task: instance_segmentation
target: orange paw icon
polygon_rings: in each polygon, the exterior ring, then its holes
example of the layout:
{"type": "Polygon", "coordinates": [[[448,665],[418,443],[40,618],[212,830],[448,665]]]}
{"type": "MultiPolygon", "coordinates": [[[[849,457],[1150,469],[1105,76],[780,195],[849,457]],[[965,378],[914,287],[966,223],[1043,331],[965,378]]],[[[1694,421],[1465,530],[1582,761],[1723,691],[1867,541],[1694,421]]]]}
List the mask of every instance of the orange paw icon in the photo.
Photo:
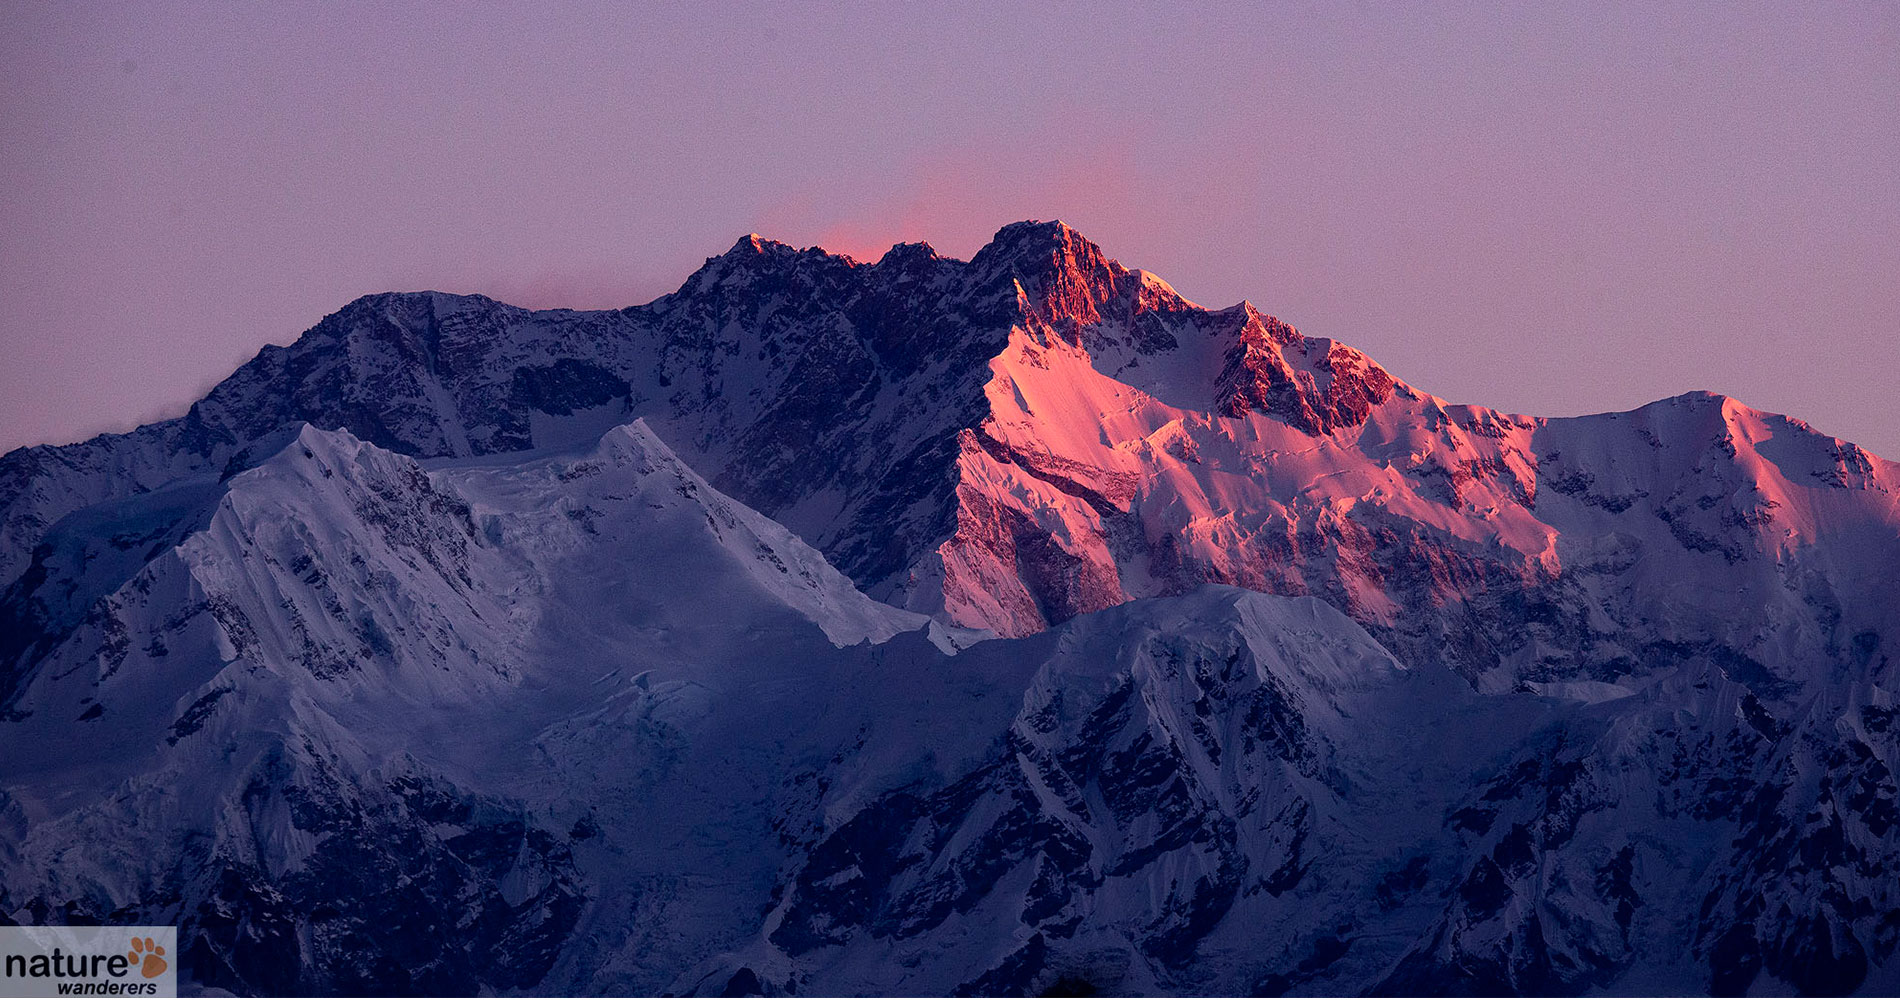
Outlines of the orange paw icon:
{"type": "Polygon", "coordinates": [[[137,967],[144,978],[149,979],[155,978],[165,972],[169,963],[162,957],[166,949],[157,945],[152,938],[132,938],[128,959],[137,967]]]}

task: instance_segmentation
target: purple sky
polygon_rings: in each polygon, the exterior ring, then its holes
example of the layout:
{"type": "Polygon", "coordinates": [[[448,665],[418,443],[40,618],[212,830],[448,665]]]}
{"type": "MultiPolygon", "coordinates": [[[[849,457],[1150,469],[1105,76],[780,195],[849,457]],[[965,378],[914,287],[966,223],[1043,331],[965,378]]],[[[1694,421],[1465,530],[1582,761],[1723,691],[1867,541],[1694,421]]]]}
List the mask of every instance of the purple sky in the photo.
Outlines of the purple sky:
{"type": "Polygon", "coordinates": [[[220,4],[0,5],[0,447],[73,439],[175,413],[267,342],[285,343],[354,296],[392,288],[480,292],[529,306],[617,307],[654,298],[746,232],[873,257],[896,239],[928,239],[943,252],[967,257],[1005,222],[1062,217],[1128,265],[1147,268],[1210,307],[1248,299],[1305,330],[1358,345],[1414,385],[1452,399],[1547,415],[1625,408],[1697,387],[1723,392],[1900,457],[1900,8],[1889,4],[1452,6],[1313,3],[1226,14],[1183,14],[1094,2],[1048,9],[664,5],[450,6],[220,4]]]}

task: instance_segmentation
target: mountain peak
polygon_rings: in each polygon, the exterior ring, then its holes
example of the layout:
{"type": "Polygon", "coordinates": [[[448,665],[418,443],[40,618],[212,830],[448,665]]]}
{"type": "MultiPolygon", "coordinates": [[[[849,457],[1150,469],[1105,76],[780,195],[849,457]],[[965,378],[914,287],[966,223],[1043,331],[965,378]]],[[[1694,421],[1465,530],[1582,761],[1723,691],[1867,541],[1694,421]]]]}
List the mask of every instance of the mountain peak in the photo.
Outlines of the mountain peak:
{"type": "Polygon", "coordinates": [[[728,282],[741,286],[749,285],[762,274],[798,266],[803,261],[841,261],[846,267],[851,265],[849,258],[836,257],[817,247],[801,250],[791,245],[762,237],[756,233],[749,233],[736,241],[728,251],[720,255],[706,258],[705,263],[687,279],[681,290],[704,289],[728,282]]]}
{"type": "Polygon", "coordinates": [[[943,259],[928,242],[919,241],[914,243],[902,242],[894,244],[877,262],[878,266],[889,265],[904,266],[920,262],[928,262],[943,259]]]}
{"type": "Polygon", "coordinates": [[[784,243],[762,237],[756,233],[749,233],[736,241],[726,254],[722,255],[723,259],[743,259],[787,253],[797,253],[796,248],[784,243]]]}
{"type": "Polygon", "coordinates": [[[1064,329],[1063,337],[1074,340],[1081,326],[1101,319],[1100,307],[1118,296],[1130,272],[1105,256],[1099,247],[1060,220],[1019,222],[1004,227],[970,261],[979,273],[1018,281],[1039,305],[1044,319],[1064,329]]]}
{"type": "Polygon", "coordinates": [[[1007,225],[998,230],[988,245],[978,252],[976,259],[991,257],[1016,258],[1027,255],[1049,254],[1058,259],[1062,257],[1102,258],[1100,247],[1060,220],[1025,220],[1007,225]]]}

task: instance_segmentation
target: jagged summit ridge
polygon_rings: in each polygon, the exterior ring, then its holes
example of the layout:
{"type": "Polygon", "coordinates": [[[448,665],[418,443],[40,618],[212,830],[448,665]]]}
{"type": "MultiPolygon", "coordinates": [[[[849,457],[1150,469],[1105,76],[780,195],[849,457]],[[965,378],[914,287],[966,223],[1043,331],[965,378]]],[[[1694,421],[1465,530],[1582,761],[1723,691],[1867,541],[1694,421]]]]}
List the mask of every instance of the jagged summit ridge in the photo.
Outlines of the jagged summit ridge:
{"type": "MultiPolygon", "coordinates": [[[[268,347],[179,419],[58,449],[22,449],[0,459],[1,578],[16,575],[46,529],[79,506],[162,486],[176,477],[219,469],[253,439],[293,420],[343,428],[389,449],[420,456],[492,454],[561,444],[600,431],[607,421],[648,415],[668,426],[690,423],[683,446],[716,475],[726,446],[770,450],[775,436],[809,440],[833,403],[903,386],[916,407],[945,411],[947,425],[975,420],[985,363],[1001,349],[1021,314],[1016,282],[1039,288],[1044,279],[995,253],[979,254],[986,266],[917,253],[896,254],[886,269],[748,236],[693,276],[681,290],[648,305],[614,312],[525,311],[481,296],[389,292],[358,299],[326,318],[289,348],[268,347]]],[[[1030,226],[1012,236],[1016,248],[1078,240],[1066,229],[1030,226]]],[[[908,444],[945,453],[955,429],[944,427],[908,444]]],[[[773,511],[792,498],[760,494],[754,499],[773,511]]],[[[794,481],[782,493],[811,489],[794,481]]]]}
{"type": "MultiPolygon", "coordinates": [[[[1143,272],[1128,270],[1060,221],[1010,224],[968,262],[944,258],[920,244],[896,246],[875,265],[747,235],[668,297],[615,313],[529,312],[476,296],[385,294],[351,302],[288,348],[268,348],[179,419],[61,449],[23,449],[0,459],[1,574],[17,578],[59,518],[92,505],[225,474],[280,428],[305,420],[414,457],[493,455],[582,444],[615,425],[642,418],[711,482],[794,530],[875,596],[955,624],[1021,635],[1118,602],[1219,582],[1286,594],[1321,594],[1367,622],[1412,633],[1387,640],[1414,651],[1491,649],[1484,670],[1520,677],[1523,635],[1470,633],[1438,611],[1496,587],[1545,593],[1571,608],[1596,600],[1574,575],[1599,557],[1567,550],[1608,530],[1632,553],[1674,547],[1670,559],[1717,556],[1730,566],[1818,545],[1853,522],[1823,490],[1887,490],[1892,468],[1852,445],[1724,403],[1721,431],[1610,417],[1549,421],[1448,404],[1405,385],[1359,351],[1305,334],[1247,304],[1210,312],[1143,272]],[[1652,460],[1688,448],[1688,439],[1714,443],[1690,462],[1652,460]]],[[[1623,662],[1588,629],[1567,626],[1554,647],[1571,666],[1623,662]]]]}
{"type": "MultiPolygon", "coordinates": [[[[995,557],[1015,561],[1024,553],[1012,529],[977,516],[950,483],[980,474],[957,468],[966,431],[1009,445],[1014,454],[1066,455],[1063,440],[1099,437],[1090,427],[1121,406],[1103,395],[1136,389],[1159,406],[1124,430],[1170,456],[1202,456],[1230,434],[1207,420],[1269,420],[1254,427],[1276,438],[1276,424],[1319,438],[1366,436],[1368,420],[1396,406],[1371,446],[1393,448],[1394,434],[1407,425],[1435,427],[1456,437],[1460,419],[1481,427],[1493,443],[1525,419],[1473,410],[1457,418],[1361,354],[1326,338],[1310,338],[1246,303],[1226,310],[1203,310],[1143,272],[1127,270],[1063,222],[1023,222],[1004,227],[969,262],[900,244],[874,265],[747,235],[676,291],[646,306],[606,313],[527,312],[477,296],[396,293],[360,299],[327,318],[291,348],[267,348],[182,419],[64,449],[19,451],[0,460],[5,536],[11,541],[0,573],[15,574],[57,518],[89,503],[212,473],[257,438],[296,420],[349,429],[369,442],[413,456],[481,455],[564,445],[643,416],[711,478],[820,547],[874,594],[932,612],[954,615],[931,594],[994,589],[975,581],[936,580],[966,558],[940,547],[979,534],[995,557]],[[1067,402],[1021,413],[1027,386],[1045,385],[1067,402]],[[1074,425],[1059,441],[1046,438],[1051,413],[1074,425]]],[[[1236,565],[1231,549],[1257,547],[1245,531],[1175,552],[1131,579],[1084,539],[1105,529],[1098,525],[1046,550],[1009,576],[1063,576],[1065,596],[1033,583],[1016,599],[1010,621],[965,621],[1017,632],[1139,593],[1167,592],[1205,578],[1304,593],[1314,582],[1276,553],[1268,565],[1236,565]]],[[[1403,490],[1458,504],[1484,484],[1527,500],[1538,493],[1534,456],[1527,449],[1446,441],[1446,459],[1415,451],[1405,461],[1419,477],[1403,490]]],[[[1100,469],[1116,482],[1153,477],[1135,466],[1122,469],[1135,437],[1107,456],[1067,454],[1077,469],[1100,469]]],[[[1336,598],[1376,607],[1371,576],[1330,585],[1336,598]]],[[[1197,485],[1190,507],[1229,505],[1197,485]]]]}

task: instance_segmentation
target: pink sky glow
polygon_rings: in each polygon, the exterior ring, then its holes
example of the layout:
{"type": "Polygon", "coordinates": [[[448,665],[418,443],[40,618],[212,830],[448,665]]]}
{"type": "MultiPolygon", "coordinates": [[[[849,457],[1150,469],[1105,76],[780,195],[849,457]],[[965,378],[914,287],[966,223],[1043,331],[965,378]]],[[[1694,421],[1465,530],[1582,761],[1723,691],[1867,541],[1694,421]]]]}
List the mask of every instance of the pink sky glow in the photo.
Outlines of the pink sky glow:
{"type": "Polygon", "coordinates": [[[1244,5],[1177,13],[1159,5],[743,5],[333,5],[8,3],[0,11],[0,448],[70,440],[176,413],[265,343],[284,343],[356,295],[389,289],[479,292],[527,306],[619,307],[655,298],[746,232],[874,259],[894,241],[922,239],[964,258],[1011,220],[1062,218],[1130,267],[1146,268],[1210,307],[1247,299],[1309,332],[1353,343],[1415,386],[1455,400],[1550,416],[1624,408],[1698,387],[1726,393],[1900,458],[1900,73],[1900,9],[1890,4],[1244,5]]]}

